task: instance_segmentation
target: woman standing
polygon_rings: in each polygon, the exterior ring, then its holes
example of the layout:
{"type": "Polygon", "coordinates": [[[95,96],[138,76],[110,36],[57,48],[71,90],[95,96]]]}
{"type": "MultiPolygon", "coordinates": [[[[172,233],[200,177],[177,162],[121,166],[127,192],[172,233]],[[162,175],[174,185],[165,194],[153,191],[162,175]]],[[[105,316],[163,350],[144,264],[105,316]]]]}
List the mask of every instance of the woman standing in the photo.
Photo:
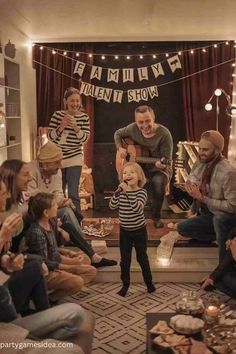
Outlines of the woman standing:
{"type": "Polygon", "coordinates": [[[71,198],[78,212],[80,212],[80,202],[78,188],[83,162],[83,144],[88,142],[90,134],[90,129],[89,118],[87,114],[83,112],[81,97],[78,90],[70,86],[65,92],[64,97],[64,101],[65,111],[56,111],[53,115],[50,122],[48,135],[50,140],[59,146],[62,150],[63,155],[62,166],[62,176],[63,188],[64,194],[67,186],[68,192],[68,197],[71,198]]]}

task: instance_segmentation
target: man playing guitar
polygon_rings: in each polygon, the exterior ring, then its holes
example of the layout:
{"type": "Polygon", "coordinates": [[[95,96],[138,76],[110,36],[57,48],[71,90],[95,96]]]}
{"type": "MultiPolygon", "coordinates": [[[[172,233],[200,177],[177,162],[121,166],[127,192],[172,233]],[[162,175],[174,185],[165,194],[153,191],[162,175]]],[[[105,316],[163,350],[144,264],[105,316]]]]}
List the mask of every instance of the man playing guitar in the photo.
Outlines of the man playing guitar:
{"type": "Polygon", "coordinates": [[[172,173],[171,165],[166,165],[160,162],[163,158],[168,161],[172,161],[173,143],[172,136],[167,128],[155,121],[155,115],[153,109],[145,105],[135,108],[135,122],[123,128],[118,129],[115,133],[114,137],[116,146],[119,154],[121,158],[125,159],[127,155],[127,151],[122,144],[122,139],[127,138],[132,139],[134,143],[148,149],[150,157],[154,157],[158,160],[154,164],[143,167],[147,177],[151,182],[152,194],[152,215],[155,227],[160,228],[164,226],[160,219],[161,217],[161,209],[163,202],[165,193],[165,189],[171,177],[172,173]]]}

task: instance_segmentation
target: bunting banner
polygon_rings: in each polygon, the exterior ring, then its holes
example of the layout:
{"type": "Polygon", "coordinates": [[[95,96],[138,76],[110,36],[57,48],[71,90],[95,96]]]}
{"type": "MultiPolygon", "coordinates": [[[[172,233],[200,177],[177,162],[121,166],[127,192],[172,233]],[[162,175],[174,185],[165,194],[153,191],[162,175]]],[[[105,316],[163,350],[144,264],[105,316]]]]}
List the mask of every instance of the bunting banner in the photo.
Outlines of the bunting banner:
{"type": "MultiPolygon", "coordinates": [[[[92,80],[94,79],[101,80],[103,72],[107,72],[107,82],[112,82],[118,83],[120,79],[123,83],[130,82],[135,82],[136,73],[139,81],[147,80],[148,81],[150,77],[148,76],[150,75],[149,71],[149,67],[132,68],[119,68],[121,69],[115,68],[116,69],[108,68],[104,68],[92,65],[88,65],[85,63],[80,61],[76,61],[74,72],[82,78],[85,70],[86,66],[91,66],[90,79],[92,80]]],[[[174,73],[178,69],[182,68],[180,60],[178,54],[172,57],[167,59],[168,64],[172,73],[174,73]]],[[[156,80],[160,75],[165,75],[165,73],[161,62],[153,64],[150,67],[156,80]]]]}
{"type": "MultiPolygon", "coordinates": [[[[103,100],[109,103],[110,101],[115,102],[122,103],[123,95],[124,91],[119,90],[115,90],[108,88],[101,87],[93,85],[89,83],[83,82],[81,82],[80,93],[86,96],[90,96],[97,99],[98,100],[103,100]]],[[[128,103],[133,101],[136,102],[144,101],[148,101],[149,98],[153,99],[154,97],[158,97],[158,89],[156,85],[145,88],[129,90],[127,92],[128,103]]]]}

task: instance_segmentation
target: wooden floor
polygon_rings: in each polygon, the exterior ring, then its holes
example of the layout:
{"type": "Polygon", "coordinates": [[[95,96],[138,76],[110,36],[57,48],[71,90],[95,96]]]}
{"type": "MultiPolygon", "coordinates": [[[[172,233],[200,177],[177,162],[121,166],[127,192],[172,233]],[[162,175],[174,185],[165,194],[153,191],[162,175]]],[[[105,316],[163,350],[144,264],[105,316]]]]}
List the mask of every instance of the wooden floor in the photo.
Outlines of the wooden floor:
{"type": "MultiPolygon", "coordinates": [[[[148,253],[154,281],[157,282],[189,282],[198,283],[216,267],[218,262],[218,248],[215,244],[205,245],[190,242],[184,243],[177,243],[174,248],[171,259],[170,264],[166,266],[160,266],[157,261],[156,253],[159,242],[157,240],[148,247],[148,253]]],[[[115,282],[120,280],[119,253],[119,248],[117,243],[115,248],[110,246],[108,241],[108,252],[102,256],[108,258],[115,259],[119,262],[117,266],[99,269],[96,280],[100,282],[115,282]]],[[[95,209],[90,209],[84,213],[85,218],[95,218],[118,217],[117,212],[111,211],[106,204],[95,209]]],[[[142,282],[142,274],[135,257],[135,252],[133,250],[131,272],[131,277],[133,282],[142,282]]],[[[168,219],[177,222],[185,217],[185,213],[175,214],[166,207],[162,212],[162,221],[168,219]]],[[[150,210],[146,209],[145,213],[147,218],[150,217],[150,210]]]]}
{"type": "MultiPolygon", "coordinates": [[[[195,283],[199,282],[213,270],[217,266],[218,260],[218,248],[174,248],[174,250],[169,265],[165,266],[158,265],[156,254],[156,248],[152,247],[148,247],[148,253],[149,259],[154,281],[157,282],[190,282],[195,283]]],[[[95,280],[101,282],[115,282],[120,280],[119,253],[119,247],[109,247],[107,253],[103,255],[105,257],[118,260],[118,264],[117,266],[101,268],[98,272],[97,276],[95,280]]],[[[135,250],[132,255],[131,276],[132,282],[143,282],[141,270],[135,258],[135,250]]]]}

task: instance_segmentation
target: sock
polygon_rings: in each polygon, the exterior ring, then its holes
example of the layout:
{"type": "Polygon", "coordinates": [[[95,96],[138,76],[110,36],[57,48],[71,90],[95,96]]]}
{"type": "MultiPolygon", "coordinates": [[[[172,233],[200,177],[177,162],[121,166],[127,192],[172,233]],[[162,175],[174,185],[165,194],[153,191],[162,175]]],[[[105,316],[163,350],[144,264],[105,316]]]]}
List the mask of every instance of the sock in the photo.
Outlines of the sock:
{"type": "Polygon", "coordinates": [[[101,261],[102,257],[99,255],[95,253],[91,258],[91,262],[94,263],[99,263],[101,261]]]}
{"type": "Polygon", "coordinates": [[[123,297],[125,297],[127,293],[129,286],[130,285],[123,285],[123,286],[119,291],[117,294],[123,297]]]}
{"type": "Polygon", "coordinates": [[[147,292],[150,293],[154,292],[156,289],[153,283],[148,283],[147,286],[147,292]]]}

